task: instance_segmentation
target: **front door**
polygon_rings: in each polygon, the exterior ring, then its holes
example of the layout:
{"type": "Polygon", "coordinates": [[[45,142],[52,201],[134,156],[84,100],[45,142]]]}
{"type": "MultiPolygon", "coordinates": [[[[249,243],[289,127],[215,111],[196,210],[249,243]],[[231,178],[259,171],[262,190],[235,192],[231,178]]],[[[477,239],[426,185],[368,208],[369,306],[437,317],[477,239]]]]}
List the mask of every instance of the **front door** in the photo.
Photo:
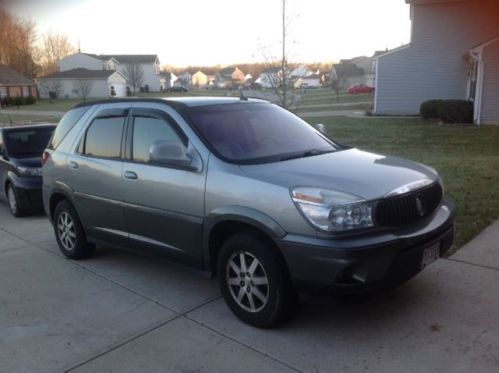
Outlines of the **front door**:
{"type": "Polygon", "coordinates": [[[130,236],[131,245],[143,249],[150,249],[157,253],[191,265],[200,265],[202,256],[202,219],[204,212],[204,189],[206,173],[205,169],[194,170],[155,164],[149,157],[150,147],[154,141],[178,139],[188,146],[188,140],[173,119],[160,110],[133,108],[127,134],[128,160],[124,163],[123,178],[126,223],[130,236]]]}

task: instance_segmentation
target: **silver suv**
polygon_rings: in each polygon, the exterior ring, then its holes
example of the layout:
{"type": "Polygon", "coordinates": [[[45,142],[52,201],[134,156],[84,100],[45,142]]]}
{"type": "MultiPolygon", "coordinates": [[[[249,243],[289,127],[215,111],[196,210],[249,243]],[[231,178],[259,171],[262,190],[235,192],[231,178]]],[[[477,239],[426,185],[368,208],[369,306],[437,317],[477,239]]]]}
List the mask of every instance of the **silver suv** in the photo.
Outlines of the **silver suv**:
{"type": "Polygon", "coordinates": [[[43,196],[45,209],[52,222],[59,248],[69,258],[80,259],[91,255],[97,242],[154,254],[218,277],[221,291],[229,308],[243,321],[259,327],[270,327],[288,316],[299,293],[347,294],[403,283],[450,248],[453,240],[454,208],[443,196],[442,180],[432,168],[398,158],[369,153],[337,143],[286,110],[264,101],[229,98],[184,98],[180,99],[137,99],[111,100],[82,104],[69,111],[59,124],[43,157],[43,196]]]}

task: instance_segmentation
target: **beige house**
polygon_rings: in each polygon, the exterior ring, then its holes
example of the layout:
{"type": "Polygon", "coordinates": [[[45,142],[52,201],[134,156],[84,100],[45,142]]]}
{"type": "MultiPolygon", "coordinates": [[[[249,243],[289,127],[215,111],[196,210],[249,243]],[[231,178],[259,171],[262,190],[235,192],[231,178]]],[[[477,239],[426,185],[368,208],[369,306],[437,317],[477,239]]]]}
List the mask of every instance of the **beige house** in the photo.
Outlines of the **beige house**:
{"type": "Polygon", "coordinates": [[[209,79],[207,75],[201,71],[197,71],[196,73],[192,75],[192,86],[195,87],[200,88],[205,87],[208,85],[209,81],[209,79]]]}

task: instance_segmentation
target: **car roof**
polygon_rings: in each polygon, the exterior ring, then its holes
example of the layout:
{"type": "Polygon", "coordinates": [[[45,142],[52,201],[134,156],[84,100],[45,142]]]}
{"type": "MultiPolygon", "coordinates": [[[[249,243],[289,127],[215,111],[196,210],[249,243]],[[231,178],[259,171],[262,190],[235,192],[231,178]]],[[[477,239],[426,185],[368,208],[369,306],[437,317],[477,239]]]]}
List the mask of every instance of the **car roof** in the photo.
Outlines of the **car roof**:
{"type": "Polygon", "coordinates": [[[41,129],[46,128],[51,129],[49,128],[56,129],[54,128],[58,125],[57,124],[49,123],[40,123],[38,124],[34,124],[20,125],[5,127],[0,127],[0,131],[6,132],[18,130],[35,129],[41,129]]]}
{"type": "Polygon", "coordinates": [[[250,98],[228,97],[204,97],[201,96],[197,97],[179,97],[157,98],[114,98],[102,100],[85,102],[72,107],[75,108],[89,106],[100,104],[134,102],[148,102],[165,104],[173,107],[182,108],[230,104],[239,103],[268,103],[268,101],[250,98]]]}

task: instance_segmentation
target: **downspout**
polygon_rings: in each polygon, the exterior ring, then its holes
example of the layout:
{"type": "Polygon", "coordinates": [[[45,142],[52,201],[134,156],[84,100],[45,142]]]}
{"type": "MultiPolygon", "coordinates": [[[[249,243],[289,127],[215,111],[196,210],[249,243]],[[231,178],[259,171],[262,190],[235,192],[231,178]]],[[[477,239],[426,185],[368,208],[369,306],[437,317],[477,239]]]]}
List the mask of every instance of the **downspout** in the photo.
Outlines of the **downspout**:
{"type": "Polygon", "coordinates": [[[478,67],[477,89],[477,93],[475,109],[477,111],[476,116],[476,124],[480,126],[481,124],[482,105],[483,93],[484,71],[484,65],[482,57],[483,55],[483,49],[479,52],[478,67]]]}

